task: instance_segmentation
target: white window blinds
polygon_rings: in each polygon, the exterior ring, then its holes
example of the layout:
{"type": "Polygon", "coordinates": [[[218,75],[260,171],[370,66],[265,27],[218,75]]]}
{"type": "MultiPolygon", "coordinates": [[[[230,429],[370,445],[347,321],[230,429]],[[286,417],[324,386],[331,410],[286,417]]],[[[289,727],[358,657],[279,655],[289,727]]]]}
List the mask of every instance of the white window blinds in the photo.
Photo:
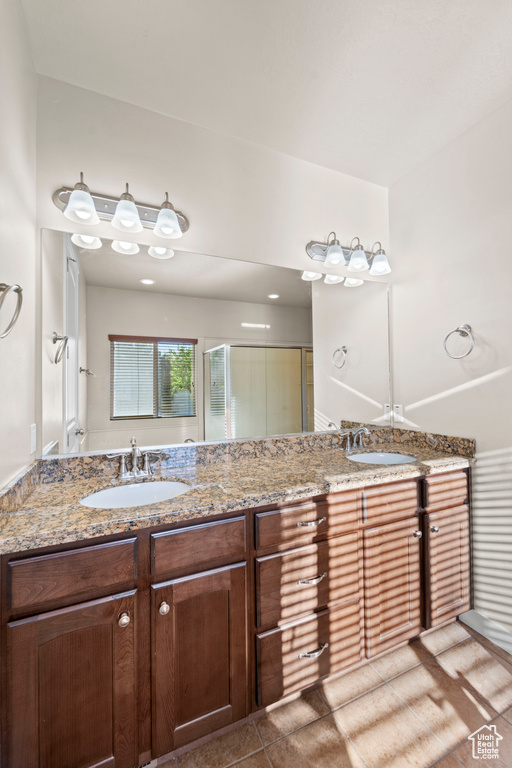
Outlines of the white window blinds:
{"type": "Polygon", "coordinates": [[[188,417],[196,415],[196,377],[195,350],[196,340],[109,336],[111,352],[111,419],[135,418],[188,417]]]}

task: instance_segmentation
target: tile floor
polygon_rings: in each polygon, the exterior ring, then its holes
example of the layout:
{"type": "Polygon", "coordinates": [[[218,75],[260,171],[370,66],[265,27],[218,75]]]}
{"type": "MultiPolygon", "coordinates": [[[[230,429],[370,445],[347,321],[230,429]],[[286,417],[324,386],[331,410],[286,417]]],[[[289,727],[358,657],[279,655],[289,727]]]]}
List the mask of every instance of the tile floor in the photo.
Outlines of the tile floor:
{"type": "Polygon", "coordinates": [[[460,623],[454,623],[393,652],[357,670],[322,685],[317,689],[174,759],[159,764],[158,768],[429,768],[478,768],[489,763],[495,768],[512,768],[512,657],[460,623]],[[472,757],[472,743],[467,737],[485,724],[493,724],[502,739],[499,743],[499,759],[484,761],[472,757]]]}

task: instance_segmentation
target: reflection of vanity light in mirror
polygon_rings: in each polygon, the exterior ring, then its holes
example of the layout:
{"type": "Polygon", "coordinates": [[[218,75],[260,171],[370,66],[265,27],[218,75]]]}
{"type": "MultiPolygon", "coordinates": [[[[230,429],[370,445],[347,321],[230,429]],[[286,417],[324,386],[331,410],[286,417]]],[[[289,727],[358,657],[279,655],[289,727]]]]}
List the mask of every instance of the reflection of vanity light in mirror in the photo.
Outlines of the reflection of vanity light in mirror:
{"type": "Polygon", "coordinates": [[[77,234],[73,234],[71,237],[71,241],[76,245],[81,248],[89,249],[94,250],[98,249],[102,247],[102,242],[100,238],[93,236],[77,234]]]}
{"type": "Polygon", "coordinates": [[[152,258],[163,260],[172,258],[175,254],[173,250],[164,247],[156,246],[150,246],[148,249],[148,253],[152,258]]]}
{"type": "Polygon", "coordinates": [[[360,286],[364,284],[364,282],[362,279],[354,278],[347,277],[344,282],[345,287],[356,287],[360,286]]]}
{"type": "Polygon", "coordinates": [[[329,284],[338,284],[343,282],[345,277],[336,275],[328,275],[330,274],[326,275],[325,274],[324,283],[329,284]]]}
{"type": "Polygon", "coordinates": [[[303,271],[301,278],[302,280],[307,281],[314,281],[322,278],[322,273],[313,272],[309,271],[303,271]]]}
{"type": "Polygon", "coordinates": [[[118,241],[116,240],[112,242],[111,246],[113,250],[121,254],[128,255],[133,255],[138,254],[140,250],[139,246],[135,243],[124,241],[118,241]]]}

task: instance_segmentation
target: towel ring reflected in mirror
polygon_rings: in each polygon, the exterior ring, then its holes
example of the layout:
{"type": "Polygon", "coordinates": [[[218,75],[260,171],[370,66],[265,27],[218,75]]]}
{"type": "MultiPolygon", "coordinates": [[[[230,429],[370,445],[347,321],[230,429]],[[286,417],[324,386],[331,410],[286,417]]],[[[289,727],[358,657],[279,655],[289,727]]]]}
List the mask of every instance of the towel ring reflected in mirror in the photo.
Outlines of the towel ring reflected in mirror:
{"type": "Polygon", "coordinates": [[[461,359],[466,357],[470,354],[474,347],[475,342],[473,336],[471,332],[471,327],[467,324],[463,324],[454,329],[448,333],[444,340],[443,345],[445,353],[452,359],[461,359]],[[447,344],[449,337],[456,333],[463,337],[469,337],[470,341],[470,346],[468,350],[462,354],[456,355],[450,353],[447,348],[447,344]]]}
{"type": "Polygon", "coordinates": [[[333,353],[332,358],[332,362],[335,368],[340,369],[344,366],[346,362],[347,350],[347,346],[343,346],[336,349],[333,353]]]}
{"type": "Polygon", "coordinates": [[[18,319],[21,309],[23,301],[22,289],[20,285],[17,284],[9,285],[5,283],[0,283],[0,311],[1,311],[3,303],[6,298],[9,294],[14,293],[17,295],[17,300],[15,309],[11,319],[4,331],[0,332],[0,339],[5,338],[13,329],[18,319]]]}

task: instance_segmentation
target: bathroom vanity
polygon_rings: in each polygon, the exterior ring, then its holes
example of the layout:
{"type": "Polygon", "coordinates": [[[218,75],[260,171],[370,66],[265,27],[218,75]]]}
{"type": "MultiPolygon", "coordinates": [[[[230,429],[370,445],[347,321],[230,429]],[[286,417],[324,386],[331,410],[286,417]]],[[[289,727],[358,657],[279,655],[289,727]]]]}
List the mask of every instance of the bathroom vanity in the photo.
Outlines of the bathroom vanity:
{"type": "Polygon", "coordinates": [[[349,467],[345,457],[335,481],[330,462],[340,461],[340,451],[326,450],[307,454],[309,472],[323,472],[324,484],[300,477],[278,480],[298,457],[269,457],[265,478],[248,477],[249,458],[238,463],[236,493],[233,467],[204,467],[205,477],[217,473],[226,498],[215,503],[220,486],[201,488],[214,502],[200,507],[190,501],[191,493],[140,515],[140,507],[117,515],[113,532],[92,536],[94,511],[79,512],[75,500],[106,481],[105,477],[47,483],[34,491],[41,508],[32,525],[39,525],[56,526],[57,493],[64,508],[83,517],[70,523],[59,544],[10,552],[4,548],[1,563],[2,633],[2,767],[15,768],[134,768],[235,722],[323,678],[351,668],[456,617],[470,608],[469,543],[469,460],[454,456],[398,467],[349,467]],[[267,489],[258,498],[250,481],[267,489]]]}

